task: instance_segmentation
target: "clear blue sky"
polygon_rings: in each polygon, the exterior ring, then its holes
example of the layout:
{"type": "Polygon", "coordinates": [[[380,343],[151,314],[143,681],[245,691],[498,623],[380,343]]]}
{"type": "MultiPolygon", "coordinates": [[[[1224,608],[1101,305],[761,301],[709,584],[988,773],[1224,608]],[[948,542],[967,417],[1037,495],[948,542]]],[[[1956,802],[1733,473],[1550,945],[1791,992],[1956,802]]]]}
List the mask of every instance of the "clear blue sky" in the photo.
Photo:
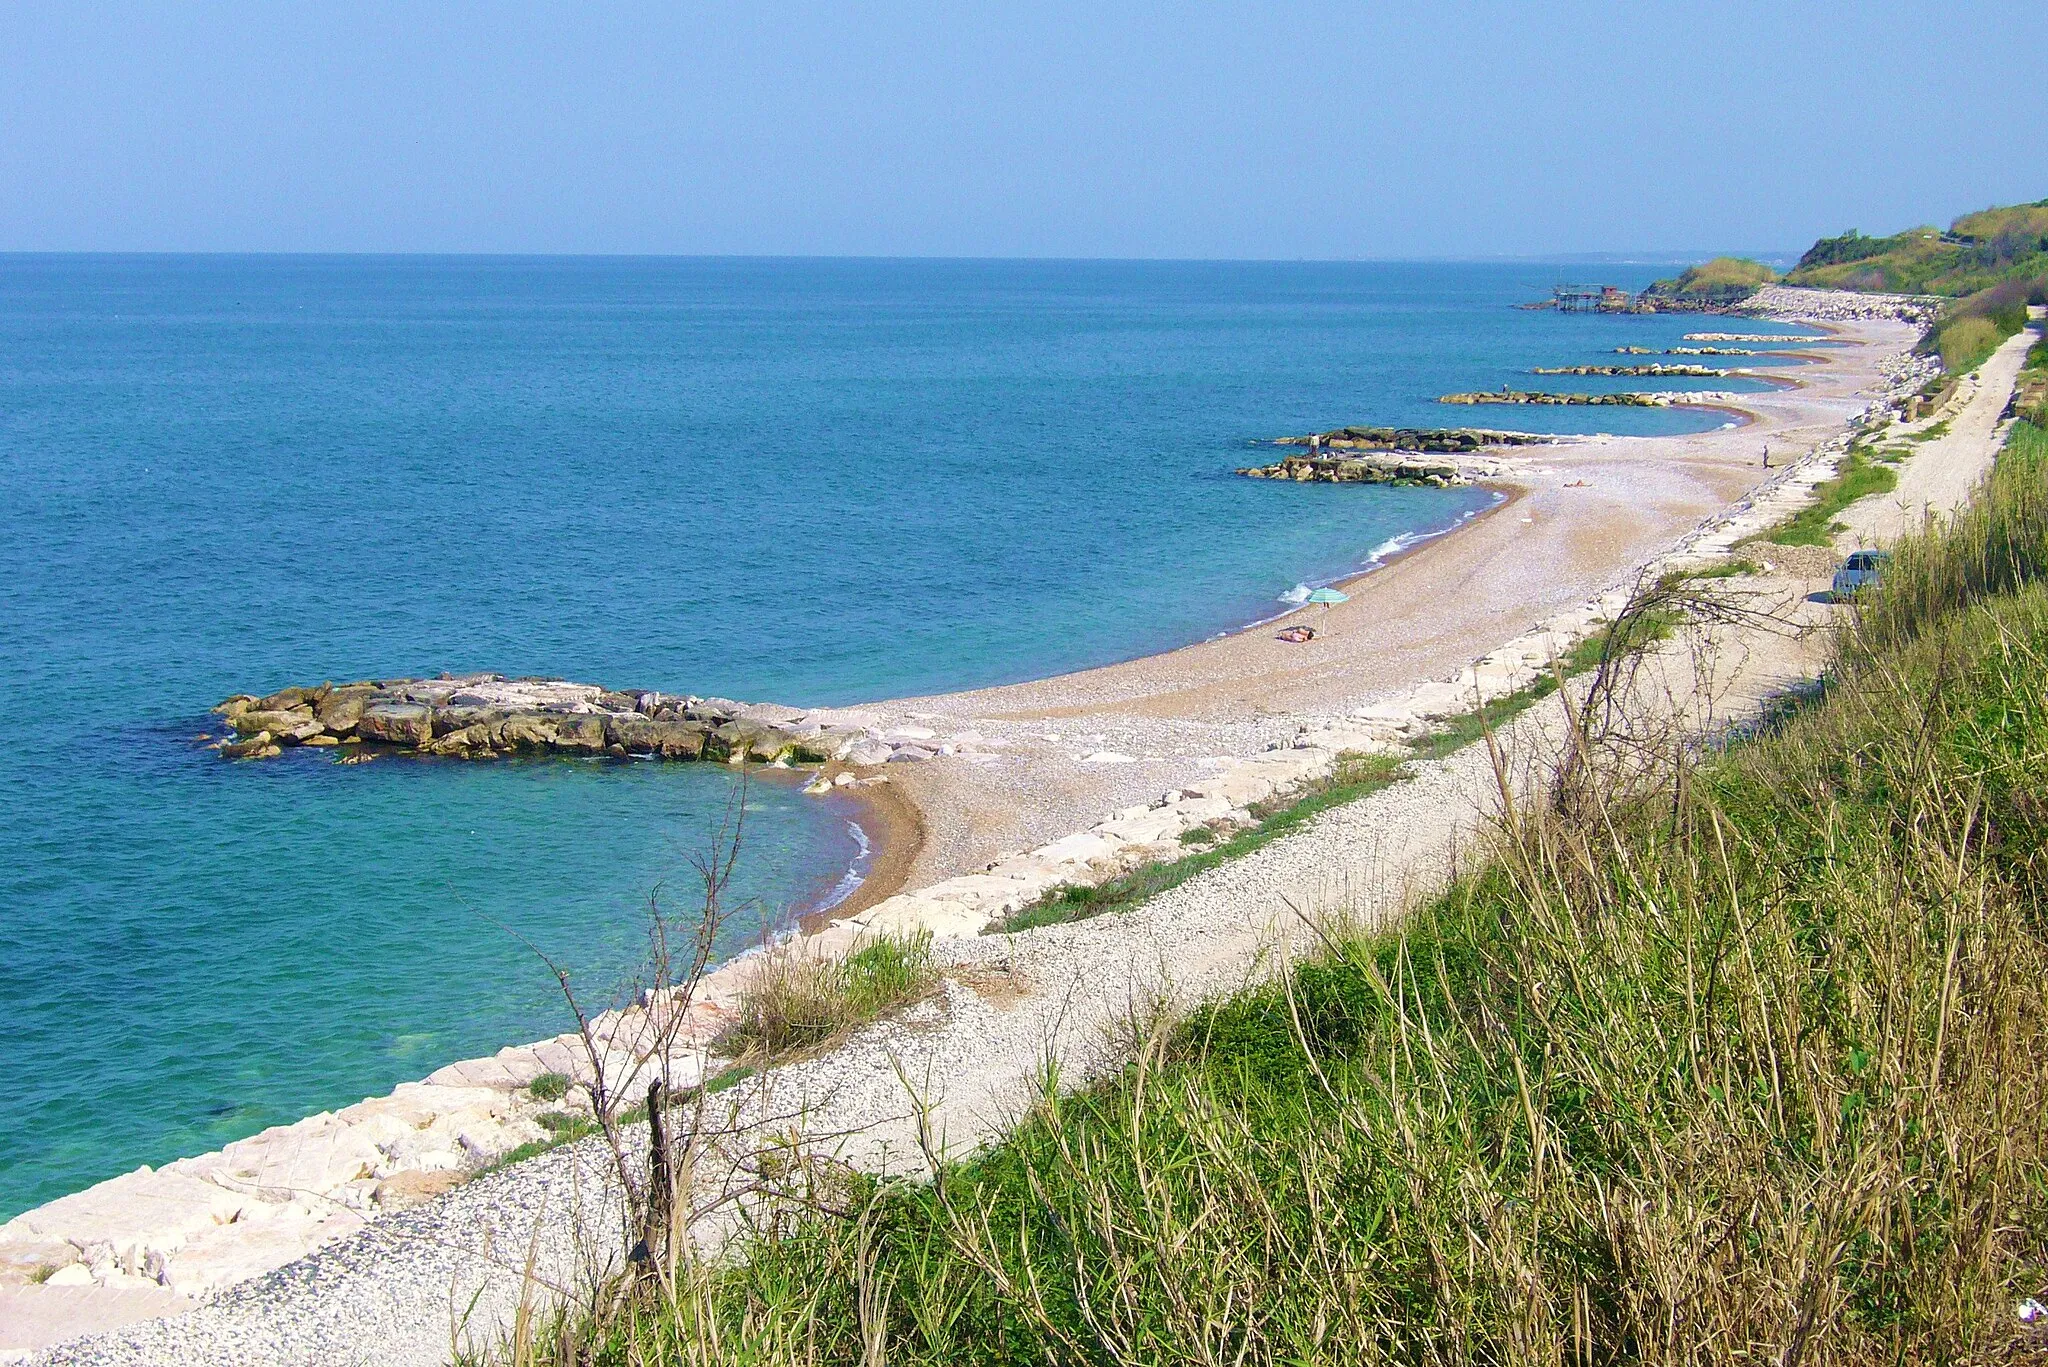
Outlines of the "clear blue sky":
{"type": "Polygon", "coordinates": [[[1478,3],[955,3],[417,3],[71,4],[0,0],[0,250],[445,251],[1372,258],[1710,247],[1798,248],[1825,230],[1887,231],[1992,203],[2048,197],[2048,3],[1510,4],[1478,3]]]}

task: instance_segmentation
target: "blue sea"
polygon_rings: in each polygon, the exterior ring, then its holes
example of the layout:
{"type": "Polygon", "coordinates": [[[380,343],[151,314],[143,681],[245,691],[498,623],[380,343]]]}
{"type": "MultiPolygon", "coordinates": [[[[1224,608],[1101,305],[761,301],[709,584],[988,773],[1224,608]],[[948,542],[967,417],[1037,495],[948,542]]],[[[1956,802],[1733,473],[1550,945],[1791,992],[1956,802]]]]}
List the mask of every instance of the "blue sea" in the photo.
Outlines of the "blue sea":
{"type": "MultiPolygon", "coordinates": [[[[1622,409],[1445,409],[1440,392],[1515,387],[1627,388],[1642,382],[1529,379],[1529,366],[1613,361],[1617,345],[1668,346],[1700,320],[1515,312],[1584,266],[583,259],[0,256],[0,683],[11,717],[0,780],[0,1218],[142,1163],[161,1164],[566,1025],[553,985],[522,939],[567,962],[596,997],[634,964],[648,899],[690,905],[692,869],[734,796],[722,767],[602,761],[335,764],[312,750],[264,763],[223,763],[198,740],[225,695],[304,682],[484,670],[813,705],[1021,680],[1172,647],[1269,615],[1287,588],[1353,571],[1391,541],[1450,528],[1485,502],[1481,492],[1285,485],[1234,478],[1264,438],[1351,423],[1653,432],[1717,425],[1716,416],[1622,409]]],[[[862,840],[847,805],[755,784],[741,879],[757,907],[724,951],[770,931],[857,873],[862,840]]],[[[1604,278],[1635,287],[1653,270],[1607,266],[1604,278]]]]}

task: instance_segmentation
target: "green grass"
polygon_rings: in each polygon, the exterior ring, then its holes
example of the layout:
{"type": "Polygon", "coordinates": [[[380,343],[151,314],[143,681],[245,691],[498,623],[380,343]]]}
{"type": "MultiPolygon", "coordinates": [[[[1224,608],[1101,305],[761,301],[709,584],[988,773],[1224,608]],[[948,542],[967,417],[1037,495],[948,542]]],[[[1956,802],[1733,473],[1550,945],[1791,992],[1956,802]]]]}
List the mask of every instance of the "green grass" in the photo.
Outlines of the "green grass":
{"type": "Polygon", "coordinates": [[[1921,342],[1921,350],[1939,355],[1949,374],[1963,374],[1978,369],[2003,342],[2026,326],[2029,299],[2040,299],[2048,288],[2048,265],[2044,267],[2037,278],[2008,280],[1971,295],[1945,311],[1921,342]]]}
{"type": "Polygon", "coordinates": [[[1950,435],[1950,419],[1944,419],[1916,433],[1905,434],[1905,439],[1916,442],[1930,442],[1950,435]]]}
{"type": "Polygon", "coordinates": [[[571,1085],[571,1079],[564,1074],[551,1072],[538,1076],[528,1084],[527,1090],[534,1099],[544,1102],[560,1101],[567,1093],[571,1085]]]}
{"type": "Polygon", "coordinates": [[[1814,502],[1775,526],[1748,538],[1744,542],[1766,542],[1791,546],[1829,546],[1837,527],[1836,518],[1845,509],[1862,498],[1892,490],[1897,484],[1897,473],[1875,459],[1875,453],[1868,446],[1854,445],[1834,477],[1814,487],[1814,502]]]}
{"type": "Polygon", "coordinates": [[[487,1164],[476,1175],[493,1172],[527,1160],[600,1132],[596,1123],[587,1117],[565,1113],[544,1113],[534,1118],[548,1133],[546,1137],[521,1144],[487,1164]]]}
{"type": "Polygon", "coordinates": [[[856,1177],[828,1203],[760,1219],[721,1258],[548,1327],[507,1351],[517,1361],[592,1364],[1265,1364],[1990,1363],[2028,1355],[2013,1305],[2048,1281],[2048,809],[2038,783],[2048,745],[2047,463],[2033,430],[2017,437],[1983,502],[1954,526],[1912,538],[1829,666],[1829,686],[1759,737],[1703,757],[1677,749],[1563,802],[1530,804],[1448,890],[1392,931],[1331,924],[1320,954],[1142,1037],[1124,1068],[1076,1094],[1047,1093],[997,1144],[925,1182],[856,1177]]]}
{"type": "Polygon", "coordinates": [[[1785,279],[1790,285],[1927,294],[1963,298],[2015,278],[2037,278],[2048,273],[2048,202],[1984,211],[1958,218],[1946,234],[1928,225],[1887,237],[1867,237],[1855,231],[1817,241],[1785,279]]]}
{"type": "Polygon", "coordinates": [[[1756,562],[1741,558],[1734,558],[1705,567],[1677,572],[1672,577],[1673,582],[1700,581],[1713,581],[1746,576],[1761,573],[1761,568],[1756,562]]]}
{"type": "Polygon", "coordinates": [[[1128,909],[1181,884],[1205,870],[1247,854],[1292,831],[1321,812],[1382,790],[1407,777],[1400,759],[1383,756],[1345,756],[1328,779],[1277,804],[1256,804],[1250,809],[1258,824],[1215,839],[1207,848],[1176,859],[1154,863],[1096,885],[1063,885],[990,926],[987,933],[1012,933],[1128,909]]]}
{"type": "Polygon", "coordinates": [[[734,1021],[714,1042],[713,1051],[757,1067],[829,1045],[854,1029],[929,994],[937,982],[928,930],[905,936],[884,935],[869,940],[842,958],[815,957],[796,947],[769,952],[744,988],[734,1021]]]}
{"type": "Polygon", "coordinates": [[[1756,292],[1759,287],[1777,280],[1777,274],[1762,263],[1750,259],[1724,256],[1688,268],[1677,277],[1654,282],[1647,291],[1653,295],[1692,301],[1723,304],[1737,302],[1756,292]]]}

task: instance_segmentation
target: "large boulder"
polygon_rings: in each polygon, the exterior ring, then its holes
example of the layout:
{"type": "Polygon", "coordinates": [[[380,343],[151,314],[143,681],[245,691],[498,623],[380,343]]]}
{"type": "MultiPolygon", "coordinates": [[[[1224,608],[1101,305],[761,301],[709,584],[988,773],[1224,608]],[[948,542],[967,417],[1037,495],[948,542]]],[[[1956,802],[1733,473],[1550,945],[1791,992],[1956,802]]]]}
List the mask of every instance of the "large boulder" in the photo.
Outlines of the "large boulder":
{"type": "Polygon", "coordinates": [[[230,725],[239,733],[245,736],[267,731],[279,744],[295,744],[322,733],[323,729],[309,706],[298,706],[285,710],[251,708],[233,713],[228,718],[230,725]]]}
{"type": "Polygon", "coordinates": [[[356,734],[366,739],[417,747],[423,745],[433,738],[433,709],[423,704],[406,702],[378,701],[366,708],[354,726],[356,734]]]}
{"type": "Polygon", "coordinates": [[[521,751],[539,751],[552,749],[556,742],[556,716],[551,714],[521,712],[510,715],[497,726],[500,743],[506,748],[521,751]]]}
{"type": "Polygon", "coordinates": [[[437,735],[459,730],[478,727],[495,728],[512,714],[507,709],[493,706],[462,705],[438,708],[435,712],[435,729],[437,735]]]}
{"type": "Polygon", "coordinates": [[[560,715],[555,721],[556,744],[559,749],[600,752],[606,749],[605,716],[593,713],[575,713],[560,715]]]}
{"type": "Polygon", "coordinates": [[[762,723],[736,719],[720,725],[713,734],[722,746],[724,755],[730,759],[749,758],[759,762],[771,762],[793,748],[794,740],[786,731],[762,723]]]}
{"type": "Polygon", "coordinates": [[[495,753],[499,737],[497,726],[487,722],[467,726],[444,732],[420,747],[422,753],[461,758],[484,758],[495,753]]]}
{"type": "Polygon", "coordinates": [[[703,754],[706,728],[702,725],[675,721],[664,721],[643,717],[615,717],[606,719],[607,743],[619,745],[630,753],[659,755],[664,758],[695,760],[703,754]]]}
{"type": "Polygon", "coordinates": [[[228,758],[270,758],[282,752],[268,731],[260,730],[236,742],[223,742],[218,748],[221,755],[228,758]]]}
{"type": "Polygon", "coordinates": [[[744,710],[744,705],[728,699],[718,698],[690,698],[683,703],[685,717],[690,720],[705,721],[716,724],[732,720],[744,710]]]}
{"type": "Polygon", "coordinates": [[[284,711],[303,707],[310,708],[331,689],[331,685],[322,685],[316,688],[300,687],[288,687],[261,699],[256,705],[263,710],[284,711]]]}
{"type": "Polygon", "coordinates": [[[325,730],[331,734],[344,735],[353,733],[362,714],[375,699],[377,690],[372,684],[349,684],[332,689],[314,705],[315,715],[325,730]]]}

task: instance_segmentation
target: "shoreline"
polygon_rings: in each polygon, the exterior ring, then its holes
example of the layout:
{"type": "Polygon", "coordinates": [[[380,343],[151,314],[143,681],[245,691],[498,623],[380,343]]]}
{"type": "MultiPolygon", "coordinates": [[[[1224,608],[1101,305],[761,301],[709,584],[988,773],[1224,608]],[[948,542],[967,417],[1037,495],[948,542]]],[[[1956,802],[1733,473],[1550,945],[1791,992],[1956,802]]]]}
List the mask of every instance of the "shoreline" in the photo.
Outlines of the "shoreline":
{"type": "MultiPolygon", "coordinates": [[[[1202,641],[1108,665],[991,688],[831,710],[876,715],[875,728],[921,729],[944,763],[822,766],[821,776],[857,771],[887,780],[834,790],[852,799],[870,847],[865,877],[841,901],[800,914],[796,926],[826,953],[876,931],[921,924],[940,934],[975,934],[997,904],[1034,884],[1018,880],[981,901],[960,893],[920,900],[905,889],[994,882],[997,867],[1043,866],[1039,884],[1085,878],[1158,844],[1171,823],[1204,811],[1227,816],[1320,761],[1300,737],[1369,715],[1400,690],[1436,686],[1452,711],[1493,684],[1476,658],[1573,613],[1582,625],[1598,619],[1578,607],[1703,524],[1776,482],[1751,458],[1756,437],[1786,435],[1786,465],[1818,453],[1855,414],[1909,329],[1862,321],[1860,337],[1838,344],[1804,371],[1816,381],[1758,393],[1760,412],[1696,405],[1737,416],[1743,425],[1669,437],[1574,437],[1526,450],[1480,483],[1502,497],[1451,526],[1332,581],[1355,594],[1317,617],[1327,636],[1299,647],[1273,641],[1269,629],[1305,604],[1202,641]],[[1459,683],[1426,684],[1458,670],[1459,683]]],[[[547,1041],[449,1065],[407,1090],[497,1094],[493,1118],[506,1139],[539,1134],[514,1094],[564,1056],[547,1041]]],[[[164,1172],[195,1179],[242,1161],[272,1130],[211,1154],[166,1165],[164,1172]]],[[[736,994],[738,973],[725,973],[703,1002],[709,1024],[736,994]]],[[[388,1206],[366,1187],[344,1222],[354,1229],[388,1206]]],[[[27,1213],[32,1216],[143,1176],[133,1173],[27,1213]]],[[[332,1130],[342,1117],[322,1114],[283,1131],[332,1130]]]]}
{"type": "Polygon", "coordinates": [[[788,929],[799,934],[814,934],[832,921],[853,916],[905,890],[925,837],[923,813],[891,782],[852,786],[846,795],[856,808],[855,819],[868,843],[865,874],[844,895],[799,912],[788,929]]]}

